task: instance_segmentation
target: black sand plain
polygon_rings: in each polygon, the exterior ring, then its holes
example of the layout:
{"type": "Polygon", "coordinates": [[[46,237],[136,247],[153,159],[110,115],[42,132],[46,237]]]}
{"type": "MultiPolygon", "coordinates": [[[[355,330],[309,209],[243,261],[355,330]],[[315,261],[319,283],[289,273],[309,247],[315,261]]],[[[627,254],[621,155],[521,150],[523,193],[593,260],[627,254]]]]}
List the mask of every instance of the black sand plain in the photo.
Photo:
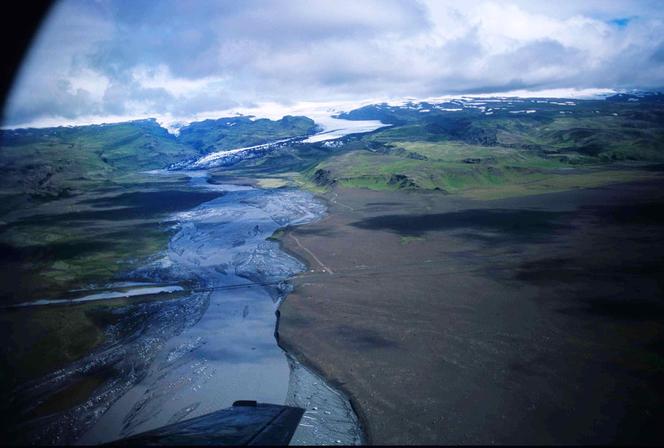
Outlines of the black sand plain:
{"type": "Polygon", "coordinates": [[[287,230],[281,239],[285,248],[308,262],[311,270],[296,277],[294,290],[280,307],[279,343],[348,393],[365,427],[369,444],[664,444],[664,284],[664,180],[481,202],[437,193],[383,192],[341,189],[328,194],[329,214],[323,221],[287,230]]]}

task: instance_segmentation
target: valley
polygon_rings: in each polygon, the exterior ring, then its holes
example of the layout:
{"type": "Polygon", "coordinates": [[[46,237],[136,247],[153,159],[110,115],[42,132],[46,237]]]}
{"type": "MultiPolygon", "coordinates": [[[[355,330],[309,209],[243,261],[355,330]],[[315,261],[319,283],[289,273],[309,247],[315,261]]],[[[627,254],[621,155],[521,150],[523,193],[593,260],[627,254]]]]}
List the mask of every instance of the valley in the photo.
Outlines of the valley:
{"type": "MultiPolygon", "coordinates": [[[[661,378],[658,344],[663,330],[647,316],[659,315],[661,262],[648,256],[648,248],[659,248],[660,221],[656,219],[664,160],[664,97],[660,94],[618,95],[604,99],[480,98],[373,105],[337,114],[324,128],[305,116],[286,116],[279,120],[234,117],[191,123],[172,135],[152,120],[76,127],[4,130],[0,134],[1,195],[0,240],[3,262],[0,317],[6,343],[0,358],[7,426],[17,425],[15,391],[44,381],[50,374],[83,365],[96,352],[124,340],[112,332],[164,327],[159,344],[174,340],[187,325],[177,319],[159,323],[169,309],[179,316],[199,295],[188,293],[202,287],[195,277],[166,278],[144,270],[172,251],[189,213],[226,201],[234,188],[274,196],[305,193],[325,202],[329,210],[321,221],[294,228],[287,219],[255,238],[279,242],[286,251],[308,264],[308,270],[293,277],[294,292],[280,305],[279,343],[299,361],[311,367],[350,397],[370,441],[386,443],[483,443],[538,440],[544,443],[580,443],[610,439],[604,425],[618,425],[620,414],[640,405],[654,422],[660,403],[648,396],[661,378]],[[562,409],[582,396],[556,381],[586,372],[598,376],[635,392],[636,399],[621,397],[596,430],[584,432],[591,421],[579,421],[577,430],[558,434],[536,429],[549,419],[566,425],[562,409]],[[496,422],[500,413],[516,414],[531,407],[522,417],[540,435],[511,433],[509,424],[477,434],[482,418],[496,422]],[[147,282],[155,286],[154,293],[129,297],[123,282],[147,282]],[[538,374],[519,369],[517,358],[525,352],[542,364],[538,374]],[[474,393],[494,389],[484,413],[473,413],[474,393]],[[499,407],[507,374],[515,386],[510,409],[499,407]],[[569,358],[556,358],[546,346],[554,341],[569,358]],[[141,310],[149,317],[143,327],[128,317],[141,310]],[[589,355],[605,361],[609,371],[586,362],[589,355]],[[14,305],[57,300],[69,302],[27,307],[14,305]],[[95,294],[107,294],[106,300],[74,302],[95,294]],[[558,391],[564,396],[554,407],[545,401],[558,391]],[[407,421],[405,428],[391,433],[395,421],[407,421]],[[613,311],[625,309],[632,318],[624,319],[613,311]],[[588,319],[604,330],[585,329],[588,319]],[[621,348],[612,355],[605,350],[612,344],[621,348]],[[402,366],[391,361],[409,354],[402,366]],[[494,379],[479,377],[488,368],[494,379]],[[637,386],[628,374],[645,380],[637,386]],[[645,225],[651,234],[640,238],[645,225]],[[426,385],[416,394],[414,384],[426,385]],[[434,375],[430,384],[421,375],[434,375]],[[633,267],[622,275],[625,263],[633,267]]],[[[111,387],[107,368],[77,376],[67,387],[75,398],[58,407],[50,398],[28,412],[56,419],[111,387]]],[[[240,281],[260,281],[272,267],[270,263],[236,272],[240,281]]],[[[275,309],[264,307],[266,329],[275,309]]],[[[117,416],[126,415],[130,402],[120,405],[117,416]]],[[[148,373],[153,357],[141,361],[148,373]]],[[[195,306],[203,320],[206,307],[195,306]]],[[[232,253],[243,241],[221,252],[232,253]]],[[[275,292],[268,283],[257,289],[275,292]]],[[[291,268],[280,282],[297,272],[291,268]]]]}

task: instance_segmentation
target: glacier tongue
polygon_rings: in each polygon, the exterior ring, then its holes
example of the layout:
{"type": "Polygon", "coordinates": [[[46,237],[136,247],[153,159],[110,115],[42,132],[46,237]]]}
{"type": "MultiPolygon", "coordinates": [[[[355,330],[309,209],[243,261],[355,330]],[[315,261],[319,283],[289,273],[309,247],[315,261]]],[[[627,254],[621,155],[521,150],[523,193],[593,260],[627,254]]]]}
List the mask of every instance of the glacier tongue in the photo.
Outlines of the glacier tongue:
{"type": "Polygon", "coordinates": [[[348,120],[329,117],[316,117],[316,123],[323,129],[314,135],[288,138],[258,145],[218,151],[206,155],[196,160],[173,165],[169,169],[205,169],[231,165],[244,160],[260,157],[276,149],[295,143],[301,144],[316,143],[339,139],[351,134],[370,132],[382,127],[389,126],[377,120],[348,120]]]}
{"type": "Polygon", "coordinates": [[[189,165],[190,168],[197,169],[203,169],[229,165],[244,160],[262,156],[265,153],[277,148],[284,146],[285,143],[294,141],[298,138],[288,138],[264,144],[221,151],[211,153],[197,160],[189,165]]]}

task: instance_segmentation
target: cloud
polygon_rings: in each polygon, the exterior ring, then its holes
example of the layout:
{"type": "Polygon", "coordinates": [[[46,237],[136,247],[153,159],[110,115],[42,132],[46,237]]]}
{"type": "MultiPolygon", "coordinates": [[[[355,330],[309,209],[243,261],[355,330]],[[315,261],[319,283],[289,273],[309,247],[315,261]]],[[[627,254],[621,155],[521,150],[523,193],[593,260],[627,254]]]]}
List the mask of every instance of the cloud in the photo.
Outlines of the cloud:
{"type": "Polygon", "coordinates": [[[662,88],[664,76],[664,13],[657,1],[616,1],[552,2],[531,0],[450,2],[431,0],[365,0],[361,2],[346,0],[250,0],[241,2],[212,0],[97,0],[63,0],[58,4],[44,26],[21,71],[5,110],[5,126],[43,120],[68,122],[84,116],[139,116],[162,115],[185,117],[225,109],[267,103],[290,104],[305,101],[316,102],[504,91],[516,89],[597,88],[662,88]]]}

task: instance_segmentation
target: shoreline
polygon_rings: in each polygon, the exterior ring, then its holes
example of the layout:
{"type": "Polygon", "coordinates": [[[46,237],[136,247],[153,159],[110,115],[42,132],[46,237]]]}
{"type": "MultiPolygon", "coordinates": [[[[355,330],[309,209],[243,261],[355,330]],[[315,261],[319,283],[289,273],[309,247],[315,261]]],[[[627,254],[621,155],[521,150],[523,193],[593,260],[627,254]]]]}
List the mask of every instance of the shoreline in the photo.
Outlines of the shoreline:
{"type": "MultiPolygon", "coordinates": [[[[283,237],[273,239],[269,237],[265,239],[276,243],[279,250],[298,261],[304,266],[304,270],[288,277],[286,281],[292,289],[279,299],[278,305],[275,311],[275,318],[274,337],[277,345],[283,352],[287,359],[301,365],[323,381],[329,387],[342,398],[348,402],[359,423],[360,445],[370,444],[371,439],[369,435],[366,417],[354,398],[344,385],[328,377],[318,366],[314,364],[293,346],[284,343],[280,336],[279,330],[281,321],[281,308],[293,291],[293,280],[299,276],[308,273],[312,267],[311,261],[284,243],[283,237]]],[[[300,187],[281,187],[273,189],[260,187],[257,182],[249,182],[243,178],[227,178],[219,183],[241,186],[249,186],[261,190],[272,190],[289,189],[298,190],[312,195],[314,199],[324,204],[324,212],[320,217],[312,222],[300,224],[288,224],[275,230],[275,233],[281,231],[285,237],[296,228],[324,221],[330,215],[330,211],[334,203],[327,197],[321,194],[312,192],[300,187]]],[[[266,292],[272,296],[272,291],[266,288],[266,292]]],[[[217,185],[217,183],[210,183],[210,185],[217,185]]]]}
{"type": "MultiPolygon", "coordinates": [[[[278,331],[281,313],[278,308],[276,312],[277,317],[277,321],[275,333],[277,344],[284,352],[286,356],[295,362],[303,366],[325,381],[329,386],[347,400],[356,416],[359,422],[360,437],[361,439],[360,445],[372,445],[372,439],[367,422],[367,418],[362,409],[358,404],[356,399],[344,385],[331,378],[300,351],[280,338],[278,331]]],[[[287,295],[282,301],[286,301],[287,295]]]]}
{"type": "MultiPolygon", "coordinates": [[[[307,257],[297,250],[297,245],[292,245],[283,240],[297,227],[303,227],[313,223],[307,223],[295,226],[288,225],[279,229],[283,232],[283,236],[277,240],[280,250],[300,261],[305,266],[306,270],[292,276],[287,280],[291,285],[293,289],[281,299],[276,310],[275,338],[278,346],[283,350],[285,354],[312,371],[340,394],[348,401],[360,424],[361,440],[361,445],[372,445],[372,435],[366,414],[362,407],[358,404],[358,400],[344,384],[331,377],[294,345],[282,339],[279,331],[281,322],[282,306],[295,290],[294,280],[310,271],[314,265],[307,257]]],[[[333,202],[326,196],[316,193],[312,193],[316,199],[324,203],[326,210],[325,215],[314,223],[322,223],[332,212],[333,202]]]]}
{"type": "MultiPolygon", "coordinates": [[[[328,198],[320,194],[310,192],[300,187],[280,187],[307,192],[324,205],[324,212],[319,218],[311,222],[300,224],[290,224],[277,228],[275,232],[282,232],[282,236],[274,239],[268,237],[265,241],[272,241],[277,244],[278,250],[295,259],[304,266],[304,270],[288,277],[285,281],[289,284],[291,289],[279,299],[275,314],[274,338],[277,345],[283,352],[290,364],[292,362],[298,364],[322,380],[326,386],[330,388],[349,404],[351,409],[359,423],[359,445],[369,445],[371,440],[367,429],[367,420],[356,400],[342,384],[330,378],[317,366],[293,346],[283,342],[279,331],[281,320],[281,307],[292,293],[294,288],[293,280],[299,276],[308,273],[312,267],[311,261],[284,243],[283,237],[288,235],[293,229],[315,223],[323,222],[329,215],[332,203],[328,198]]],[[[269,190],[256,184],[251,184],[253,188],[269,190]]],[[[226,182],[233,184],[232,179],[226,182]]],[[[272,293],[267,289],[268,294],[272,293]]]]}

